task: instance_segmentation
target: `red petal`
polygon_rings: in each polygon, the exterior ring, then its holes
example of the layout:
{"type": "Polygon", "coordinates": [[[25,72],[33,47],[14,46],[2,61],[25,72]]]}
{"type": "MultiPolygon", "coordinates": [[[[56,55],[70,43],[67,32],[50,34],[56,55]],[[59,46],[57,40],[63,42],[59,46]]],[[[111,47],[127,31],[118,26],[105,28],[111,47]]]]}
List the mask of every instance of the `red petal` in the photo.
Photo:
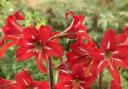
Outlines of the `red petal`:
{"type": "Polygon", "coordinates": [[[119,85],[116,81],[112,80],[110,85],[109,88],[110,89],[122,89],[120,85],[120,83],[119,85]]]}
{"type": "Polygon", "coordinates": [[[73,78],[70,74],[59,74],[59,79],[60,77],[58,84],[54,87],[57,87],[54,89],[70,89],[72,88],[68,88],[72,86],[72,82],[73,78]]]}
{"type": "Polygon", "coordinates": [[[112,57],[117,58],[124,58],[128,56],[128,46],[124,45],[120,46],[115,47],[117,48],[112,52],[112,57]]]}
{"type": "Polygon", "coordinates": [[[84,83],[82,83],[79,88],[80,89],[80,88],[87,89],[92,89],[92,86],[88,84],[84,83]]]}
{"type": "Polygon", "coordinates": [[[127,64],[128,64],[128,57],[127,57],[123,59],[124,58],[120,59],[127,64]]]}
{"type": "Polygon", "coordinates": [[[94,83],[96,79],[93,74],[90,76],[86,77],[85,82],[89,84],[90,85],[94,84],[94,83]]]}
{"type": "Polygon", "coordinates": [[[85,80],[85,74],[83,68],[83,66],[79,65],[74,65],[72,69],[72,76],[75,78],[73,79],[77,78],[82,81],[85,80]]]}
{"type": "Polygon", "coordinates": [[[120,44],[126,41],[127,37],[125,34],[120,34],[116,36],[116,42],[120,44]]]}
{"type": "Polygon", "coordinates": [[[120,59],[112,58],[114,61],[116,66],[123,67],[121,68],[128,69],[128,64],[124,61],[120,59]]]}
{"type": "Polygon", "coordinates": [[[99,67],[100,69],[98,69],[98,67],[101,61],[98,60],[94,60],[92,61],[92,65],[91,65],[91,71],[94,77],[97,78],[98,75],[98,71],[99,71],[99,74],[102,70],[105,67],[103,66],[104,64],[103,63],[101,67],[99,67]],[[97,70],[98,69],[98,70],[97,70]]]}
{"type": "Polygon", "coordinates": [[[73,52],[77,54],[82,56],[83,55],[88,55],[88,51],[85,44],[79,41],[77,41],[77,42],[70,45],[71,48],[73,52]]]}
{"type": "Polygon", "coordinates": [[[67,56],[67,59],[68,63],[72,65],[76,63],[76,59],[80,56],[75,55],[73,52],[68,52],[66,56],[67,56]]]}
{"type": "Polygon", "coordinates": [[[107,65],[106,60],[101,60],[103,61],[100,61],[97,67],[96,74],[98,75],[107,65]]]}
{"type": "Polygon", "coordinates": [[[21,34],[21,32],[22,28],[16,25],[16,23],[12,25],[11,24],[11,23],[8,25],[3,26],[3,32],[7,35],[19,37],[17,36],[21,34]],[[13,27],[13,25],[14,25],[14,26],[13,27]]]}
{"type": "Polygon", "coordinates": [[[18,20],[24,20],[24,17],[20,11],[18,11],[14,13],[15,18],[18,20]]]}
{"type": "Polygon", "coordinates": [[[48,42],[46,46],[45,45],[44,50],[46,54],[46,55],[50,56],[61,57],[63,53],[63,50],[62,45],[61,47],[58,43],[52,42],[48,42]]]}
{"type": "Polygon", "coordinates": [[[72,67],[74,64],[81,64],[87,67],[90,63],[92,60],[90,57],[85,55],[86,56],[79,56],[72,52],[69,52],[67,55],[67,60],[69,64],[71,64],[72,67]]]}
{"type": "Polygon", "coordinates": [[[42,61],[44,57],[44,52],[43,54],[42,50],[39,50],[38,54],[37,52],[36,60],[37,66],[40,71],[44,73],[48,72],[47,71],[45,67],[42,63],[44,61],[42,61]]]}
{"type": "Polygon", "coordinates": [[[66,13],[66,17],[71,14],[73,18],[73,25],[78,25],[78,26],[83,24],[84,18],[85,17],[81,14],[77,16],[73,13],[75,12],[70,11],[66,13]]]}
{"type": "Polygon", "coordinates": [[[59,83],[57,83],[56,85],[55,83],[54,89],[64,89],[63,85],[59,83]]]}
{"type": "Polygon", "coordinates": [[[7,27],[9,29],[3,29],[4,32],[7,33],[5,32],[9,33],[6,31],[9,31],[13,33],[13,30],[15,34],[15,32],[19,33],[23,31],[22,27],[21,26],[21,25],[16,22],[17,18],[16,20],[15,16],[11,15],[7,18],[6,23],[7,24],[3,27],[7,27]]]}
{"type": "Polygon", "coordinates": [[[24,88],[25,87],[30,86],[34,83],[33,82],[31,75],[27,72],[29,71],[23,70],[22,71],[16,74],[16,80],[18,84],[24,88]]]}
{"type": "Polygon", "coordinates": [[[16,41],[12,41],[14,42],[10,42],[3,46],[0,50],[0,57],[2,57],[6,51],[8,49],[10,49],[8,48],[16,44],[18,42],[16,41]]]}
{"type": "Polygon", "coordinates": [[[125,26],[124,29],[126,34],[128,34],[128,26],[125,26]]]}
{"type": "Polygon", "coordinates": [[[18,40],[18,44],[17,45],[21,47],[32,49],[35,48],[34,42],[31,42],[23,38],[18,40]]]}
{"type": "Polygon", "coordinates": [[[105,51],[108,50],[114,50],[116,46],[115,34],[113,30],[111,29],[110,29],[106,31],[103,38],[101,45],[101,50],[105,51]]]}
{"type": "Polygon", "coordinates": [[[26,89],[24,88],[23,88],[17,84],[15,84],[10,86],[6,88],[3,89],[26,89]]]}
{"type": "Polygon", "coordinates": [[[18,85],[17,85],[15,81],[9,80],[4,79],[0,77],[0,89],[23,89],[18,85]]]}
{"type": "Polygon", "coordinates": [[[92,48],[88,50],[89,53],[91,57],[95,60],[100,60],[98,61],[102,60],[100,59],[104,57],[102,56],[99,49],[95,48],[92,48]]]}
{"type": "Polygon", "coordinates": [[[26,48],[18,48],[16,51],[16,60],[19,61],[24,61],[32,57],[33,56],[34,56],[33,50],[26,48]]]}
{"type": "Polygon", "coordinates": [[[118,83],[120,83],[120,76],[118,72],[117,68],[113,62],[111,61],[113,60],[107,62],[107,67],[111,74],[114,80],[118,83]]]}
{"type": "Polygon", "coordinates": [[[32,42],[36,40],[37,40],[38,35],[38,31],[35,27],[31,25],[31,26],[28,27],[23,30],[23,34],[25,39],[31,42],[32,40],[32,42]]]}
{"type": "Polygon", "coordinates": [[[68,84],[61,84],[60,82],[55,85],[55,89],[72,89],[72,85],[70,84],[66,85],[68,84]]]}
{"type": "Polygon", "coordinates": [[[5,84],[13,82],[14,81],[3,79],[5,78],[0,77],[0,84],[5,84]]]}
{"type": "Polygon", "coordinates": [[[88,35],[87,33],[86,26],[80,26],[79,29],[81,30],[79,30],[77,35],[78,37],[79,38],[87,40],[90,40],[91,39],[88,35]]]}
{"type": "Polygon", "coordinates": [[[65,14],[67,21],[68,19],[68,15],[72,14],[70,15],[75,16],[75,13],[73,11],[69,11],[65,14]]]}
{"type": "Polygon", "coordinates": [[[59,79],[59,83],[63,84],[64,87],[66,83],[66,85],[67,85],[71,84],[71,80],[73,80],[73,77],[71,75],[67,74],[61,74],[63,75],[59,75],[60,81],[59,79]]]}
{"type": "Polygon", "coordinates": [[[35,88],[40,89],[49,89],[49,85],[47,81],[35,81],[33,84],[33,89],[35,88]]]}
{"type": "Polygon", "coordinates": [[[52,28],[49,26],[41,26],[39,30],[39,37],[43,45],[45,45],[52,35],[52,28]]]}
{"type": "Polygon", "coordinates": [[[6,89],[26,89],[24,88],[23,88],[17,84],[13,85],[6,89]]]}

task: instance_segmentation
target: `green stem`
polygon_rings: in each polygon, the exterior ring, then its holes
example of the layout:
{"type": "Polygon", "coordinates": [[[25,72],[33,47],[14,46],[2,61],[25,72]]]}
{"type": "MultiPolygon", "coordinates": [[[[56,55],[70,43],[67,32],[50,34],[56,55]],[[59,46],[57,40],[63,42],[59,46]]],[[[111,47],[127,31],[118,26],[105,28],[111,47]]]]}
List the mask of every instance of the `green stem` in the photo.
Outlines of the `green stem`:
{"type": "Polygon", "coordinates": [[[101,72],[99,76],[99,89],[103,89],[103,72],[101,72]]]}
{"type": "Polygon", "coordinates": [[[51,58],[49,56],[48,61],[48,71],[49,79],[49,83],[50,89],[54,89],[53,74],[52,67],[52,65],[51,58]]]}

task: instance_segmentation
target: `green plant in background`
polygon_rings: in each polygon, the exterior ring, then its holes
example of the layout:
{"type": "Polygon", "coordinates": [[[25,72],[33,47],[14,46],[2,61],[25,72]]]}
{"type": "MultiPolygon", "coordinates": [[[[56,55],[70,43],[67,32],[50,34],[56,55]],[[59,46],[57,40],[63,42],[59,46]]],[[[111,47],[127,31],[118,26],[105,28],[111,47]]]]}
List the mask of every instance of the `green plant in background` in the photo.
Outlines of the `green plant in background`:
{"type": "MultiPolygon", "coordinates": [[[[42,0],[42,5],[41,5],[37,8],[31,6],[26,4],[31,4],[29,0],[23,0],[24,1],[28,2],[26,3],[21,0],[0,0],[0,28],[2,28],[3,25],[6,17],[11,13],[17,10],[20,10],[25,15],[26,19],[22,24],[26,27],[31,23],[37,26],[38,27],[43,24],[50,24],[54,27],[53,28],[55,31],[64,30],[68,25],[64,15],[66,11],[72,10],[77,13],[84,13],[85,15],[85,24],[87,25],[88,29],[88,31],[93,38],[97,43],[98,44],[99,43],[102,36],[102,34],[107,28],[112,27],[120,32],[123,27],[123,26],[128,25],[128,0],[74,0],[76,1],[72,0],[42,0]]],[[[41,79],[47,79],[46,75],[42,75],[36,68],[36,64],[31,60],[28,61],[23,63],[17,63],[15,60],[14,54],[13,50],[16,48],[14,47],[10,49],[9,50],[4,57],[2,61],[0,61],[0,76],[6,77],[8,79],[12,79],[14,78],[14,74],[21,70],[24,67],[28,69],[31,74],[33,74],[34,72],[33,78],[38,80],[41,79]],[[9,61],[6,60],[10,59],[9,60],[9,61]]],[[[127,78],[128,71],[124,70],[120,70],[120,71],[122,74],[123,79],[122,81],[128,82],[128,76],[127,78]]],[[[63,39],[60,43],[63,44],[67,49],[69,46],[69,40],[67,40],[63,39]]],[[[127,87],[125,83],[123,83],[122,86],[126,89],[127,87]]],[[[108,83],[107,78],[107,76],[104,80],[106,81],[106,85],[108,83]]],[[[1,29],[0,30],[0,37],[2,36],[1,29]]],[[[108,74],[108,72],[104,72],[107,74],[108,74]]],[[[58,64],[58,62],[55,63],[58,64]]]]}

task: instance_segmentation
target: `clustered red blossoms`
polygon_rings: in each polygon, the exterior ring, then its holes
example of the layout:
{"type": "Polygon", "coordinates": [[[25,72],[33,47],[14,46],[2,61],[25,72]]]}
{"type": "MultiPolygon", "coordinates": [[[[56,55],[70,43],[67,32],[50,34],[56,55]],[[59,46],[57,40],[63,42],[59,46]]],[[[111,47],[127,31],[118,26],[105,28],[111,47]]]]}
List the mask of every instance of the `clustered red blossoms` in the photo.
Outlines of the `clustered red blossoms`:
{"type": "Polygon", "coordinates": [[[0,78],[1,82],[1,87],[0,88],[3,89],[49,89],[48,83],[45,81],[34,81],[31,76],[28,72],[28,70],[27,72],[24,68],[22,71],[16,74],[16,81],[12,80],[5,80],[7,79],[0,78]]]}
{"type": "MultiPolygon", "coordinates": [[[[0,57],[4,56],[4,54],[7,50],[8,49],[13,46],[16,45],[16,59],[18,62],[22,62],[27,60],[31,58],[31,57],[35,57],[38,69],[43,73],[47,73],[47,68],[43,65],[44,59],[47,65],[49,58],[52,60],[52,57],[57,57],[61,61],[58,67],[54,69],[59,72],[58,73],[58,82],[53,85],[54,89],[92,89],[92,87],[98,77],[99,74],[103,71],[105,67],[109,70],[113,80],[111,81],[108,89],[122,89],[121,86],[121,79],[118,71],[118,67],[122,67],[123,68],[128,69],[128,26],[124,27],[124,33],[118,34],[116,34],[116,30],[111,29],[111,28],[106,31],[104,35],[99,49],[92,38],[88,35],[86,26],[84,24],[84,17],[82,14],[78,15],[75,15],[75,13],[71,11],[70,11],[66,13],[66,17],[68,20],[67,15],[71,15],[73,19],[70,25],[64,31],[60,32],[55,32],[53,31],[51,26],[43,25],[39,27],[41,28],[36,28],[35,26],[31,25],[27,27],[24,27],[17,22],[17,20],[24,20],[24,16],[18,11],[13,14],[9,16],[8,17],[5,24],[2,29],[4,34],[4,35],[0,42],[0,57]],[[64,53],[63,54],[64,48],[58,43],[61,38],[65,38],[75,40],[73,41],[75,42],[70,44],[70,51],[65,53],[67,58],[68,59],[64,60],[63,61],[63,57],[64,53]]],[[[7,80],[1,77],[0,78],[0,89],[52,89],[50,83],[49,85],[47,81],[34,81],[26,69],[23,69],[22,71],[16,74],[15,81],[13,80],[7,80]]]]}

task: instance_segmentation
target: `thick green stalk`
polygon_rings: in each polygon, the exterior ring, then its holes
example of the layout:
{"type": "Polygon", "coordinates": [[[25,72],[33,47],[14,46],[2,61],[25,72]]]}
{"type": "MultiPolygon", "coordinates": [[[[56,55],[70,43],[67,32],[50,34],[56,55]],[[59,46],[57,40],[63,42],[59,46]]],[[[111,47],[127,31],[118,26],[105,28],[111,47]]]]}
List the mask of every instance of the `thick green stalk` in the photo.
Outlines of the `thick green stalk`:
{"type": "Polygon", "coordinates": [[[52,65],[52,61],[50,57],[48,59],[48,70],[49,82],[50,89],[54,89],[54,85],[53,76],[52,65]]]}
{"type": "Polygon", "coordinates": [[[99,89],[103,89],[103,72],[101,72],[99,76],[99,89]]]}

